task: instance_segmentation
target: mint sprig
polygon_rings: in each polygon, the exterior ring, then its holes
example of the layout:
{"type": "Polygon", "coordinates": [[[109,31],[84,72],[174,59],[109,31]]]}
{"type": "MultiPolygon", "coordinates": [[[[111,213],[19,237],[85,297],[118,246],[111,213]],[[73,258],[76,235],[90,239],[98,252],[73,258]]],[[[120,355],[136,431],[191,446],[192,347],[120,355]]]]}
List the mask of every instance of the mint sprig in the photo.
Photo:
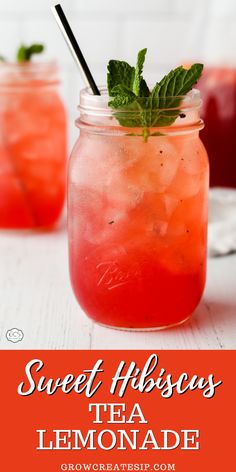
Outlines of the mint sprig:
{"type": "Polygon", "coordinates": [[[151,134],[149,128],[156,127],[170,126],[175,121],[179,114],[179,108],[184,96],[189,92],[200,77],[203,69],[203,64],[194,64],[187,70],[182,65],[172,70],[159,82],[157,82],[151,93],[142,75],[145,58],[147,49],[143,49],[138,53],[136,67],[132,67],[126,62],[113,60],[109,61],[108,66],[107,84],[109,96],[113,99],[109,101],[109,106],[116,110],[115,115],[121,125],[127,127],[143,127],[142,133],[145,139],[151,134]]]}
{"type": "Polygon", "coordinates": [[[32,55],[42,53],[44,50],[44,46],[41,44],[33,44],[29,46],[26,46],[22,44],[19,48],[17,52],[16,58],[19,63],[27,62],[31,60],[32,55]]]}
{"type": "Polygon", "coordinates": [[[130,92],[132,92],[134,98],[137,96],[149,96],[150,92],[146,83],[142,76],[143,67],[147,50],[146,48],[138,52],[136,67],[131,67],[128,63],[124,61],[112,60],[109,61],[107,69],[108,69],[107,80],[108,92],[110,97],[115,97],[119,95],[123,96],[128,95],[130,96],[130,92]]]}

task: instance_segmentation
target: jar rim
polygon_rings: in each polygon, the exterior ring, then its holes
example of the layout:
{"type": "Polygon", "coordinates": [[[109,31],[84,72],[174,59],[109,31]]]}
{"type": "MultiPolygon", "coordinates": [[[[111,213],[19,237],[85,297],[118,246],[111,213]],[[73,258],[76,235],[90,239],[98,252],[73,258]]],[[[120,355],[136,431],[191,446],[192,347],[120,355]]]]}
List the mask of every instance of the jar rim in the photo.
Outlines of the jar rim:
{"type": "Polygon", "coordinates": [[[89,87],[82,90],[80,94],[80,103],[78,108],[81,116],[75,121],[76,126],[87,131],[97,133],[103,132],[122,133],[133,133],[135,129],[149,130],[152,129],[154,133],[159,135],[165,133],[176,133],[180,129],[184,132],[203,129],[203,122],[198,114],[202,103],[199,90],[194,89],[184,96],[152,98],[149,105],[148,101],[151,97],[145,97],[139,98],[137,106],[132,103],[128,106],[121,108],[114,109],[109,106],[109,97],[105,86],[98,87],[102,95],[94,95],[89,87]],[[143,107],[142,100],[144,101],[143,107]]]}
{"type": "Polygon", "coordinates": [[[19,87],[26,86],[30,82],[40,86],[49,85],[55,85],[59,83],[58,72],[58,65],[57,61],[53,59],[54,60],[36,61],[30,61],[21,63],[15,62],[0,62],[0,88],[5,87],[19,87]]]}
{"type": "MultiPolygon", "coordinates": [[[[81,113],[86,113],[86,115],[93,114],[99,116],[106,116],[111,115],[115,110],[109,107],[108,103],[112,98],[107,94],[107,90],[106,86],[98,86],[101,95],[94,95],[90,87],[87,87],[81,90],[80,95],[80,103],[77,107],[81,113]]],[[[158,106],[152,107],[152,111],[155,112],[155,110],[175,110],[188,111],[194,108],[200,108],[202,103],[199,89],[192,89],[188,94],[184,95],[174,96],[170,96],[162,97],[158,99],[158,106]],[[166,101],[172,100],[173,104],[179,99],[179,105],[170,107],[166,107],[166,101]]],[[[150,100],[150,97],[139,97],[139,103],[143,103],[148,104],[148,100],[150,100]]],[[[133,110],[126,107],[124,113],[137,113],[137,110],[133,110]]],[[[123,113],[123,110],[119,108],[119,113],[123,113]]]]}
{"type": "Polygon", "coordinates": [[[47,60],[32,60],[23,62],[11,61],[1,61],[0,64],[0,68],[6,67],[15,68],[31,68],[33,69],[37,67],[37,68],[41,66],[57,66],[57,60],[55,59],[49,59],[47,60]]]}

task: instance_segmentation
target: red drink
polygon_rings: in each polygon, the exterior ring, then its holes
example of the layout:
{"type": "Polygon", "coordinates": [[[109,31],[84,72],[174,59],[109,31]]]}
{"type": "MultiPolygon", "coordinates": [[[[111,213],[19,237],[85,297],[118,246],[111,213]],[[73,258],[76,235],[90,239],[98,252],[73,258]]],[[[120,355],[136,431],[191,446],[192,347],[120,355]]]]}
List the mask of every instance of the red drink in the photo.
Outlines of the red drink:
{"type": "Polygon", "coordinates": [[[66,120],[64,108],[56,89],[58,83],[56,66],[52,63],[45,64],[39,63],[22,64],[0,64],[0,123],[1,127],[0,144],[0,228],[26,228],[49,227],[55,223],[60,215],[64,203],[65,189],[66,143],[66,120]]]}
{"type": "Polygon", "coordinates": [[[203,99],[203,107],[202,114],[206,125],[201,136],[208,152],[210,163],[210,182],[211,186],[215,186],[236,187],[236,161],[235,157],[236,139],[236,69],[224,68],[217,67],[213,68],[207,67],[204,71],[202,77],[199,82],[198,87],[201,91],[203,99]]]}
{"type": "Polygon", "coordinates": [[[71,280],[76,297],[86,313],[96,321],[105,325],[129,329],[150,329],[161,328],[180,323],[190,316],[201,298],[205,283],[206,261],[208,162],[205,149],[199,138],[199,129],[203,126],[198,116],[199,96],[194,91],[188,98],[184,112],[169,128],[161,129],[161,135],[149,136],[146,143],[140,133],[140,129],[129,129],[120,127],[106,106],[107,97],[92,97],[82,91],[81,119],[77,122],[81,129],[81,135],[72,153],[70,164],[69,193],[69,239],[71,280]]]}

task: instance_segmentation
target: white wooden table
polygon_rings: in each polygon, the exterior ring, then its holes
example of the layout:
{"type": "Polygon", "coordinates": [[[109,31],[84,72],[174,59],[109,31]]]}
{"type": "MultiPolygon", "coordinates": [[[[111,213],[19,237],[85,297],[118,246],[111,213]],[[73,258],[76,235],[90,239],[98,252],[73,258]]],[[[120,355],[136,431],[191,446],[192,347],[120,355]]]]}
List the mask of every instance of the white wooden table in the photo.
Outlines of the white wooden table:
{"type": "Polygon", "coordinates": [[[56,233],[26,233],[4,232],[0,233],[0,349],[7,349],[154,349],[236,349],[236,255],[220,258],[210,259],[208,265],[208,279],[204,298],[189,322],[177,328],[158,332],[130,332],[107,329],[94,324],[85,316],[74,298],[69,281],[67,259],[67,244],[65,227],[63,224],[56,233]],[[6,331],[12,328],[17,328],[23,330],[24,336],[22,341],[14,344],[6,339],[6,331]]]}

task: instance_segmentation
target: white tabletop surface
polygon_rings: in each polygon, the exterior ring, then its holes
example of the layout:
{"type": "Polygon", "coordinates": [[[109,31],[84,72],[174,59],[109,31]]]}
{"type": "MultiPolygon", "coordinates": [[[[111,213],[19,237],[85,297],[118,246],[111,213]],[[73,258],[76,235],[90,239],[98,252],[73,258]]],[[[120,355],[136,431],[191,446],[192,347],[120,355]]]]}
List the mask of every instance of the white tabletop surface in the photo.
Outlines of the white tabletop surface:
{"type": "Polygon", "coordinates": [[[66,230],[63,226],[55,232],[49,233],[35,233],[5,232],[0,233],[0,349],[149,349],[153,350],[164,349],[236,349],[236,255],[209,259],[207,285],[203,299],[190,320],[180,327],[158,332],[133,332],[113,330],[101,327],[90,321],[84,314],[74,298],[70,284],[68,275],[66,230]],[[14,344],[6,339],[6,331],[12,328],[17,328],[23,330],[24,336],[22,341],[14,344]]]}

